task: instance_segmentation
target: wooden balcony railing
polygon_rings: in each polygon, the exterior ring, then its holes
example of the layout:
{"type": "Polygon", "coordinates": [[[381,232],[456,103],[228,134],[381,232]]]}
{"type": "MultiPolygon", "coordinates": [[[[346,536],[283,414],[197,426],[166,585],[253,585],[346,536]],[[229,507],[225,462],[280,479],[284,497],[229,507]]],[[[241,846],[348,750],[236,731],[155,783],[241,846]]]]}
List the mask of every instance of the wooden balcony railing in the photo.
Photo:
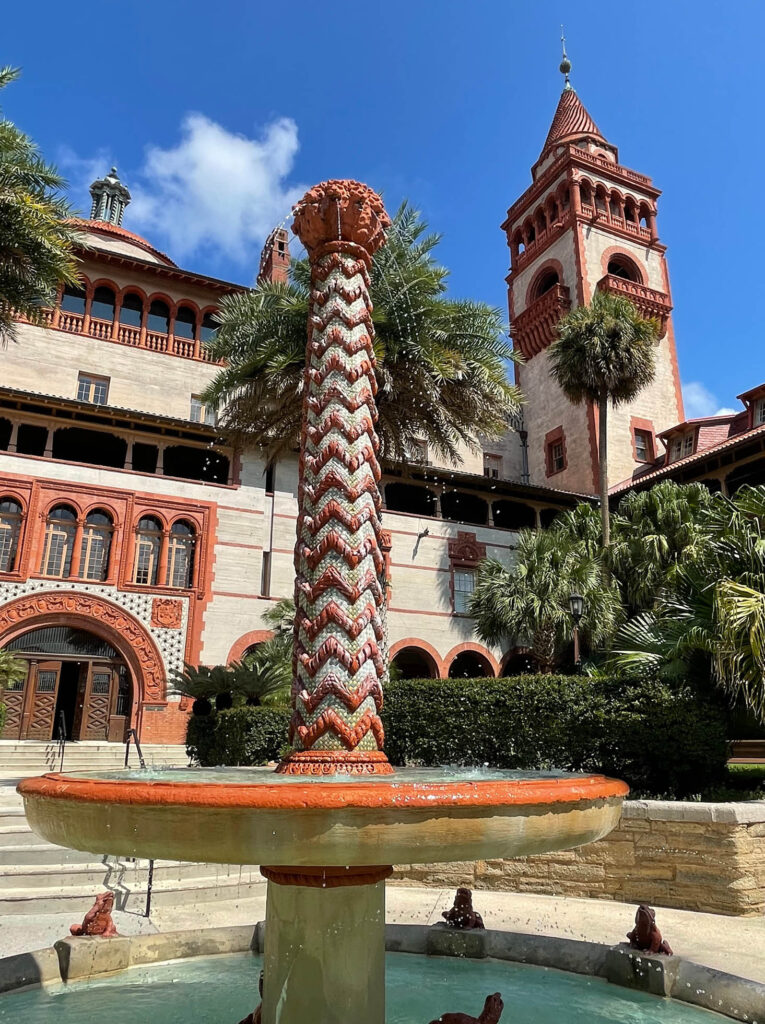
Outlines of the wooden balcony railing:
{"type": "Polygon", "coordinates": [[[570,293],[567,287],[557,284],[527,307],[511,324],[511,334],[515,345],[527,359],[548,347],[557,337],[557,325],[561,317],[571,309],[570,293]]]}
{"type": "Polygon", "coordinates": [[[667,294],[639,283],[618,276],[607,274],[598,281],[597,289],[626,297],[632,302],[643,317],[657,319],[661,326],[661,337],[666,333],[667,322],[672,309],[672,305],[667,294]]]}

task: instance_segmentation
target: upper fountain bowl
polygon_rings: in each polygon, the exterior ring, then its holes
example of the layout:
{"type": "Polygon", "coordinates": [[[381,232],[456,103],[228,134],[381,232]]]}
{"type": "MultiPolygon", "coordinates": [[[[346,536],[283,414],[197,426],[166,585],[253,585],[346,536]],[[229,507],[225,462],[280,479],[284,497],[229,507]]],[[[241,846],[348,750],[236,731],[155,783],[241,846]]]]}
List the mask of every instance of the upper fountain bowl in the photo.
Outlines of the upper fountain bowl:
{"type": "Polygon", "coordinates": [[[312,779],[274,774],[270,768],[189,769],[56,774],[23,780],[18,786],[32,830],[54,844],[97,853],[215,863],[305,866],[375,865],[516,857],[575,847],[601,838],[615,828],[628,787],[622,782],[597,775],[460,768],[398,770],[393,776],[364,778],[341,776],[312,779]]]}

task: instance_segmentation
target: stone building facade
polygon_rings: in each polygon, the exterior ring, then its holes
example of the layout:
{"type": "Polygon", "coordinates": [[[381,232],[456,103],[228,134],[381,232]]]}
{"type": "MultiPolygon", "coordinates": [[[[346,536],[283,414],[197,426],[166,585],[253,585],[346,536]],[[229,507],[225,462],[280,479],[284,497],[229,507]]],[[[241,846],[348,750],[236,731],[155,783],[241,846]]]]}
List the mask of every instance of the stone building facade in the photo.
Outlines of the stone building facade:
{"type": "MultiPolygon", "coordinates": [[[[43,326],[19,323],[18,342],[3,353],[4,376],[0,389],[0,647],[9,647],[28,663],[27,678],[2,696],[8,710],[4,737],[50,740],[61,724],[71,738],[121,740],[131,727],[147,742],[183,742],[189,708],[168,682],[184,663],[215,665],[236,661],[269,636],[263,616],[276,600],[292,595],[298,473],[297,454],[269,466],[259,450],[231,450],[199,396],[217,370],[204,346],[216,327],[213,316],[222,297],[240,287],[187,270],[121,225],[130,194],[114,170],[93,186],[92,219],[80,222],[82,286],[61,291],[43,326]]],[[[726,490],[742,482],[762,482],[765,459],[765,384],[741,396],[745,409],[735,416],[683,423],[665,249],[657,237],[657,191],[648,177],[624,167],[567,82],[529,187],[511,207],[504,225],[513,258],[508,281],[513,340],[526,361],[516,370],[525,398],[523,417],[502,439],[465,452],[458,468],[439,465],[423,446],[407,464],[383,466],[384,528],[387,534],[388,622],[391,656],[404,676],[491,676],[529,666],[522,646],[488,647],[477,640],[467,606],[478,562],[488,554],[510,563],[519,528],[547,526],[558,512],[597,492],[597,425],[594,409],[570,405],[549,376],[548,353],[560,315],[602,288],[625,295],[663,324],[656,381],[631,405],[609,413],[609,470],[616,495],[664,477],[705,480],[726,490]]],[[[286,281],[290,261],[288,232],[278,228],[266,240],[259,277],[286,281]]]]}
{"type": "MultiPolygon", "coordinates": [[[[82,222],[81,287],[62,290],[42,326],[19,323],[18,341],[3,354],[4,377],[0,392],[0,646],[12,649],[28,663],[27,679],[3,695],[8,711],[4,737],[50,740],[61,723],[71,738],[121,740],[132,726],[146,742],[183,742],[189,707],[167,681],[186,663],[214,665],[236,661],[269,636],[262,615],[277,599],[292,595],[298,472],[297,455],[268,467],[260,451],[234,452],[225,442],[199,396],[217,370],[203,346],[214,327],[212,316],[222,296],[238,287],[178,267],[144,239],[121,227],[127,191],[114,172],[94,185],[94,216],[111,218],[82,222]]],[[[383,484],[388,551],[388,618],[392,656],[406,675],[498,674],[514,652],[478,643],[466,607],[477,562],[488,553],[508,561],[520,526],[546,524],[560,509],[575,504],[577,496],[519,482],[517,444],[507,441],[486,453],[468,453],[458,471],[435,465],[423,449],[411,466],[389,466],[383,484]]],[[[286,232],[276,232],[264,250],[261,275],[283,280],[290,259],[286,232]]]]}

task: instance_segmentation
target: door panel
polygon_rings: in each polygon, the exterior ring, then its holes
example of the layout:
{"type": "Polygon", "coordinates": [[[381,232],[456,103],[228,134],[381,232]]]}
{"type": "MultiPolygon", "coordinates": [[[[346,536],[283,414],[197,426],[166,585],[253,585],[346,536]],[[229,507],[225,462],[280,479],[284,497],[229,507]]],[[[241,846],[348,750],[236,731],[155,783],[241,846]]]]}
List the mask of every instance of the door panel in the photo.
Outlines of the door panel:
{"type": "Polygon", "coordinates": [[[88,675],[82,719],[85,727],[81,729],[80,739],[89,740],[106,740],[109,736],[109,720],[113,692],[116,688],[116,675],[113,665],[106,663],[92,662],[88,675]]]}
{"type": "Polygon", "coordinates": [[[1,735],[3,739],[21,739],[22,722],[25,696],[27,689],[31,684],[30,679],[32,674],[31,667],[27,662],[27,678],[13,689],[6,689],[0,694],[0,698],[6,707],[6,714],[5,725],[1,735]]]}
{"type": "Polygon", "coordinates": [[[89,678],[90,662],[83,662],[79,666],[72,731],[72,739],[82,739],[86,738],[82,733],[82,726],[85,719],[85,708],[89,678]]]}
{"type": "Polygon", "coordinates": [[[51,740],[55,725],[54,719],[61,671],[61,662],[41,662],[37,664],[36,677],[34,681],[34,691],[31,712],[26,734],[28,739],[51,740]]]}

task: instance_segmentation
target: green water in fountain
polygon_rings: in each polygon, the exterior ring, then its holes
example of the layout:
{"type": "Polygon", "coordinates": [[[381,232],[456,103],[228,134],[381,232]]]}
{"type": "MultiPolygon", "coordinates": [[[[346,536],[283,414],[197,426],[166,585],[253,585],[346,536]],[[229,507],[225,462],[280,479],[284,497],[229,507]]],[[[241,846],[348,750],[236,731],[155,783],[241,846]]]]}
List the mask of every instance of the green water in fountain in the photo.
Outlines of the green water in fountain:
{"type": "MultiPolygon", "coordinates": [[[[600,979],[493,960],[474,961],[393,953],[386,956],[387,1024],[426,1024],[443,1013],[461,1011],[478,1015],[487,994],[500,991],[506,1004],[501,1024],[690,1024],[723,1024],[724,1018],[704,1010],[612,986],[600,979]]],[[[235,1024],[251,1012],[261,958],[247,954],[193,959],[137,968],[100,980],[30,990],[0,997],[0,1024],[84,1024],[95,1020],[116,1024],[235,1024]]]]}

